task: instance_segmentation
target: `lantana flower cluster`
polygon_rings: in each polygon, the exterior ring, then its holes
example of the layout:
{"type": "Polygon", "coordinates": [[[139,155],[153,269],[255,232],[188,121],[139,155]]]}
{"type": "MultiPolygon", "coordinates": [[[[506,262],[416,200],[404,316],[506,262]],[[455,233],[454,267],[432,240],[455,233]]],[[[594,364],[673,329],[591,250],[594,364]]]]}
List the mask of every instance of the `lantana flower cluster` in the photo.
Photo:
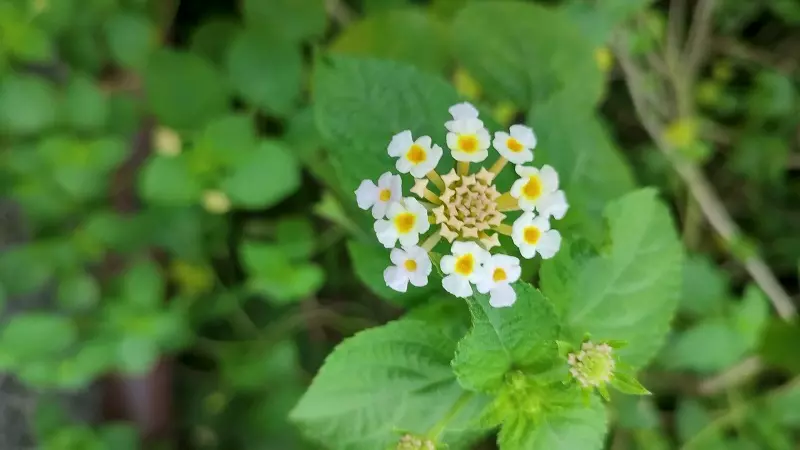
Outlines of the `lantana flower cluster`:
{"type": "Polygon", "coordinates": [[[495,307],[509,307],[517,300],[512,285],[521,276],[520,260],[515,256],[492,252],[500,248],[499,234],[510,236],[523,258],[534,258],[537,254],[546,259],[554,256],[561,246],[561,234],[551,228],[550,219],[563,219],[568,209],[567,197],[559,187],[558,173],[548,165],[538,168],[531,165],[537,141],[532,129],[523,125],[512,125],[508,131],[495,131],[493,139],[474,106],[465,102],[448,108],[453,119],[446,122],[446,145],[457,165],[441,175],[435,170],[445,152],[427,136],[414,137],[409,129],[393,135],[387,149],[389,156],[396,159],[396,172],[413,175],[415,182],[410,191],[415,197],[403,197],[401,176],[387,171],[376,182],[364,180],[355,192],[359,208],[371,211],[375,220],[374,229],[379,242],[390,250],[391,265],[384,270],[384,279],[388,287],[405,293],[409,283],[417,287],[426,286],[432,269],[430,252],[443,239],[450,243],[450,253],[441,257],[440,268],[445,275],[442,281],[444,289],[456,297],[466,297],[473,294],[473,286],[478,292],[490,295],[490,304],[495,307]],[[508,192],[499,192],[493,181],[509,163],[513,164],[517,178],[508,192]],[[489,157],[490,147],[500,155],[488,169],[480,164],[476,170],[472,165],[484,162],[489,157]],[[521,212],[513,222],[507,223],[507,213],[521,212]]]}

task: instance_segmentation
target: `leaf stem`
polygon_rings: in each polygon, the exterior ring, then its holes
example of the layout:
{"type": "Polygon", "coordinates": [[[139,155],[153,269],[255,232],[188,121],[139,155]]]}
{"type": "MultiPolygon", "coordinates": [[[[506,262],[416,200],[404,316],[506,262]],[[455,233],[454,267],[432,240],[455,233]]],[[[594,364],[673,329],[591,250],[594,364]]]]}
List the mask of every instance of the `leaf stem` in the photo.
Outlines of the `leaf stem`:
{"type": "Polygon", "coordinates": [[[465,391],[453,405],[444,417],[438,422],[425,434],[427,438],[435,442],[438,440],[446,427],[472,398],[475,394],[473,392],[465,391]]]}

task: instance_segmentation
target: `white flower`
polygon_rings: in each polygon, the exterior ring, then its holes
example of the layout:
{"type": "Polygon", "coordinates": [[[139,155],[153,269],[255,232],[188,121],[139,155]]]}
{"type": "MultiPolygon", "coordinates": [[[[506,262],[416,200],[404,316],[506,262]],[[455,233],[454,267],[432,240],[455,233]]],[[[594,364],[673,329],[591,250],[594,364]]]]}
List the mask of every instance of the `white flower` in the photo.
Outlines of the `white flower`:
{"type": "Polygon", "coordinates": [[[447,255],[442,258],[440,266],[443,272],[447,275],[443,280],[443,286],[448,292],[457,297],[466,297],[472,294],[472,289],[469,283],[476,283],[480,277],[483,263],[490,258],[489,253],[474,242],[468,242],[456,241],[452,244],[451,251],[452,255],[447,255]]]}
{"type": "Polygon", "coordinates": [[[372,208],[372,214],[375,219],[380,219],[384,217],[390,204],[400,201],[401,197],[401,185],[402,181],[400,175],[392,175],[389,171],[380,176],[377,186],[370,180],[363,180],[355,192],[357,199],[358,206],[364,210],[372,208]]]}
{"type": "Polygon", "coordinates": [[[493,142],[494,148],[506,159],[514,164],[523,164],[532,161],[534,157],[532,150],[536,145],[537,141],[532,129],[523,125],[512,125],[510,128],[510,134],[505,132],[496,132],[493,142]]]}
{"type": "Polygon", "coordinates": [[[464,102],[451,106],[448,110],[452,117],[454,121],[464,119],[477,119],[479,115],[479,111],[469,102],[464,102]]]}
{"type": "Polygon", "coordinates": [[[490,136],[488,131],[483,127],[483,123],[480,119],[474,118],[465,118],[446,122],[446,126],[449,131],[446,137],[447,145],[451,149],[454,160],[464,162],[479,162],[484,160],[488,155],[488,149],[490,145],[490,136]]]}
{"type": "Polygon", "coordinates": [[[541,170],[535,168],[517,165],[515,169],[520,178],[513,184],[510,192],[512,196],[518,200],[520,208],[527,212],[536,209],[539,214],[546,217],[552,216],[557,219],[563,218],[568,208],[565,195],[563,191],[558,190],[559,181],[557,172],[550,165],[544,165],[541,170]]]}
{"type": "Polygon", "coordinates": [[[497,308],[510,306],[514,304],[516,300],[516,294],[510,284],[520,279],[521,269],[519,259],[515,257],[501,254],[491,255],[489,260],[485,262],[481,271],[479,280],[476,283],[477,290],[481,293],[490,293],[490,305],[497,308]]]}
{"type": "Polygon", "coordinates": [[[394,135],[388,147],[388,155],[398,158],[396,165],[397,170],[401,173],[409,173],[416,178],[422,178],[429,172],[435,168],[442,156],[443,152],[440,146],[433,144],[430,136],[423,136],[414,141],[410,131],[407,130],[394,135]]]}
{"type": "Polygon", "coordinates": [[[384,272],[384,279],[388,287],[399,292],[406,292],[408,283],[418,287],[426,286],[428,282],[428,277],[432,270],[432,265],[428,255],[427,251],[417,246],[412,247],[396,248],[392,250],[390,256],[391,260],[394,265],[386,268],[384,272]]]}
{"type": "Polygon", "coordinates": [[[381,219],[376,221],[374,225],[374,229],[380,242],[387,248],[391,248],[395,246],[396,242],[399,240],[402,246],[415,246],[419,241],[419,235],[428,231],[430,226],[428,219],[427,211],[415,198],[407,197],[401,202],[392,203],[388,208],[387,219],[381,219]]]}
{"type": "Polygon", "coordinates": [[[556,230],[551,230],[548,217],[540,216],[536,216],[531,212],[525,212],[513,223],[512,230],[512,238],[514,242],[518,247],[522,256],[527,259],[533,258],[537,252],[545,259],[553,257],[560,247],[561,241],[561,234],[556,230]]]}

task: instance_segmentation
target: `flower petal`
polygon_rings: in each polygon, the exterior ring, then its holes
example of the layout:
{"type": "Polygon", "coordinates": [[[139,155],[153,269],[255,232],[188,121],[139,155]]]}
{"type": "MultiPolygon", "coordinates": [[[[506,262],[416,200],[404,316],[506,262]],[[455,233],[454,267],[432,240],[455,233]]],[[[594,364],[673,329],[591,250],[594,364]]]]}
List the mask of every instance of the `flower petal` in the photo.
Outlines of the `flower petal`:
{"type": "Polygon", "coordinates": [[[510,134],[527,148],[531,149],[536,147],[537,140],[533,131],[531,128],[523,125],[515,124],[510,127],[510,134]]]}
{"type": "Polygon", "coordinates": [[[393,136],[391,140],[387,149],[389,156],[396,157],[400,156],[407,151],[407,150],[413,143],[413,138],[410,130],[405,130],[393,136]]]}
{"type": "Polygon", "coordinates": [[[401,292],[406,292],[409,279],[405,272],[399,268],[395,266],[390,266],[385,269],[384,274],[384,280],[387,286],[396,291],[401,292]]]}
{"type": "Polygon", "coordinates": [[[445,277],[442,282],[444,289],[451,294],[457,297],[463,298],[472,295],[472,289],[468,281],[464,278],[454,274],[452,274],[445,277]]]}
{"type": "Polygon", "coordinates": [[[559,250],[561,243],[561,234],[556,230],[550,230],[544,233],[537,244],[537,249],[543,259],[548,259],[553,257],[559,250]]]}
{"type": "Polygon", "coordinates": [[[478,118],[479,112],[471,103],[467,102],[464,102],[451,106],[448,110],[454,120],[457,120],[473,118],[478,118]]]}
{"type": "Polygon", "coordinates": [[[379,189],[371,180],[363,180],[355,192],[358,207],[364,210],[368,209],[373,206],[378,199],[379,189]]]}
{"type": "Polygon", "coordinates": [[[507,283],[496,285],[490,292],[490,297],[489,304],[493,307],[497,308],[510,307],[516,302],[516,294],[511,285],[507,283]]]}

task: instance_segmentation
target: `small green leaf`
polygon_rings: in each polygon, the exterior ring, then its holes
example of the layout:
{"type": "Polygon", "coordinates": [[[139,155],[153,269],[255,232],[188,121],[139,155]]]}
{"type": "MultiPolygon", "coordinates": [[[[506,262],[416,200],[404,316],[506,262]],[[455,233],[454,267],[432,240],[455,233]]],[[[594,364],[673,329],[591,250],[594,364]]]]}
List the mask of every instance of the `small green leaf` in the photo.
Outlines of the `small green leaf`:
{"type": "Polygon", "coordinates": [[[634,395],[647,395],[652,394],[631,374],[624,371],[615,371],[611,381],[611,385],[622,393],[634,395]]]}
{"type": "Polygon", "coordinates": [[[162,303],[164,299],[164,286],[161,273],[157,265],[152,260],[142,260],[137,262],[128,269],[125,274],[122,281],[122,290],[125,301],[143,308],[148,309],[156,307],[162,303]]]}
{"type": "Polygon", "coordinates": [[[770,322],[766,327],[758,351],[760,357],[768,364],[773,365],[793,374],[800,374],[800,358],[797,358],[797,342],[800,342],[800,326],[796,323],[789,323],[775,319],[770,322]]]}
{"type": "Polygon", "coordinates": [[[756,285],[750,284],[746,289],[742,301],[737,305],[733,315],[733,325],[742,337],[747,345],[748,349],[754,349],[757,345],[766,326],[770,316],[770,309],[768,301],[765,295],[756,285]]]}
{"type": "Polygon", "coordinates": [[[718,315],[722,313],[725,301],[728,295],[729,283],[727,275],[708,258],[694,255],[685,260],[683,272],[683,286],[680,303],[680,311],[697,316],[703,316],[718,315]]]}
{"type": "Polygon", "coordinates": [[[71,80],[64,93],[62,116],[67,123],[78,131],[97,131],[104,127],[108,116],[109,109],[106,97],[94,82],[88,77],[78,75],[71,80]]]}
{"type": "Polygon", "coordinates": [[[487,404],[488,398],[477,394],[466,393],[460,388],[449,365],[456,343],[441,333],[436,326],[419,321],[405,319],[361,332],[339,345],[328,357],[306,393],[292,411],[290,417],[308,437],[335,450],[374,450],[396,446],[402,429],[422,436],[443,420],[454,405],[460,405],[447,422],[439,440],[459,449],[467,441],[482,432],[474,421],[487,404]]]}
{"type": "Polygon", "coordinates": [[[311,223],[308,219],[299,217],[284,219],[278,222],[275,232],[276,242],[288,259],[295,261],[301,261],[309,258],[312,254],[316,245],[316,237],[315,232],[311,223]]]}
{"type": "Polygon", "coordinates": [[[243,244],[241,248],[243,262],[250,276],[248,284],[251,289],[262,294],[279,303],[285,303],[298,300],[317,291],[323,283],[325,274],[319,266],[307,263],[293,264],[287,257],[279,246],[252,242],[243,244]]]}
{"type": "Polygon", "coordinates": [[[186,205],[195,203],[200,200],[202,188],[189,171],[184,162],[183,155],[173,158],[162,156],[155,156],[150,158],[143,170],[139,184],[140,191],[145,199],[156,204],[171,205],[186,205]]]}
{"type": "Polygon", "coordinates": [[[199,126],[209,119],[219,115],[228,107],[227,86],[222,77],[211,64],[197,55],[162,49],[151,55],[144,73],[145,90],[149,107],[163,125],[179,129],[185,129],[199,126]]]}
{"type": "Polygon", "coordinates": [[[748,347],[746,340],[728,321],[721,319],[709,319],[679,334],[672,344],[667,347],[662,355],[661,359],[665,367],[672,369],[686,369],[704,373],[712,373],[726,368],[737,362],[746,354],[748,347]]]}
{"type": "Polygon", "coordinates": [[[68,309],[75,310],[86,310],[96,305],[100,299],[100,288],[95,280],[91,275],[82,272],[63,278],[58,285],[57,296],[58,300],[61,305],[68,309]]]}
{"type": "Polygon", "coordinates": [[[111,56],[119,65],[125,68],[138,69],[143,68],[151,51],[155,48],[157,33],[154,25],[146,16],[128,12],[122,12],[110,18],[105,24],[105,31],[111,56]]]}
{"type": "Polygon", "coordinates": [[[294,157],[282,146],[274,142],[264,141],[246,158],[238,162],[232,173],[222,184],[222,188],[229,196],[235,205],[250,208],[269,208],[293,193],[300,186],[300,169],[294,157]]]}
{"type": "Polygon", "coordinates": [[[310,40],[322,36],[326,26],[326,14],[324,0],[273,0],[269,1],[257,0],[243,0],[243,13],[246,23],[253,28],[271,30],[291,40],[298,41],[310,40]]]}
{"type": "Polygon", "coordinates": [[[131,375],[143,375],[149,371],[155,364],[159,355],[159,350],[157,344],[152,340],[134,336],[130,336],[123,339],[120,343],[118,349],[118,363],[120,370],[124,373],[131,375]]]}
{"type": "Polygon", "coordinates": [[[227,67],[232,86],[246,102],[261,109],[267,113],[282,116],[288,115],[294,108],[300,94],[303,78],[302,56],[298,45],[280,38],[261,29],[248,29],[241,32],[233,39],[227,58],[227,67]]]}
{"type": "Polygon", "coordinates": [[[453,363],[453,368],[461,385],[470,390],[491,392],[499,389],[505,381],[506,374],[513,368],[532,374],[539,373],[551,368],[558,358],[558,353],[555,342],[559,332],[559,322],[554,310],[548,300],[537,290],[525,283],[519,282],[514,285],[514,289],[517,294],[517,301],[513,306],[506,308],[494,308],[488,304],[488,295],[479,294],[468,298],[473,325],[471,331],[459,344],[453,363]]]}
{"type": "Polygon", "coordinates": [[[564,449],[598,450],[603,447],[603,439],[607,431],[607,421],[605,409],[599,400],[593,397],[588,407],[581,400],[565,405],[559,405],[550,410],[542,411],[540,416],[534,419],[521,414],[513,417],[503,425],[498,436],[498,445],[500,450],[541,450],[564,449]]]}
{"type": "Polygon", "coordinates": [[[695,448],[715,448],[721,443],[722,435],[719,429],[709,427],[712,421],[712,417],[708,410],[698,401],[691,399],[683,399],[678,403],[676,418],[676,426],[679,438],[684,443],[691,439],[697,439],[696,435],[703,431],[705,436],[695,441],[695,448]]]}
{"type": "Polygon", "coordinates": [[[36,313],[26,313],[13,316],[3,328],[0,334],[0,344],[9,350],[17,361],[33,361],[57,357],[60,353],[69,348],[77,341],[78,333],[75,324],[68,318],[54,314],[36,313]]]}
{"type": "Polygon", "coordinates": [[[25,76],[13,75],[5,78],[0,84],[0,129],[14,135],[28,135],[41,132],[52,126],[56,119],[56,93],[53,87],[46,82],[33,76],[25,76]]]}
{"type": "Polygon", "coordinates": [[[235,20],[224,18],[213,18],[203,22],[193,33],[190,39],[190,48],[192,52],[203,56],[216,64],[220,65],[224,64],[225,55],[230,44],[240,28],[239,23],[235,20]]]}

